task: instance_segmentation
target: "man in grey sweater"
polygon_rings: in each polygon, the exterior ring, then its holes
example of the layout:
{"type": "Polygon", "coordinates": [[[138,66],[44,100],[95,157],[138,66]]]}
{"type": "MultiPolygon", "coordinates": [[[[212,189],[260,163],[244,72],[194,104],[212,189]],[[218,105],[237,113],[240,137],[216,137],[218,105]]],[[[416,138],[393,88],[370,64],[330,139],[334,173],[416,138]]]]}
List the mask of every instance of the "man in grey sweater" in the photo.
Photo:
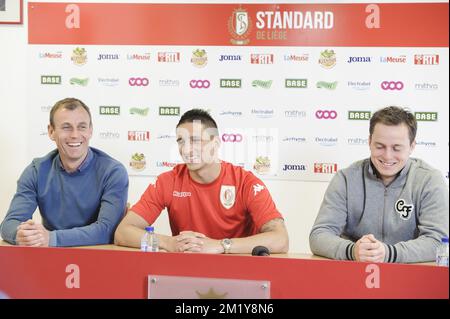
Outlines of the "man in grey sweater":
{"type": "Polygon", "coordinates": [[[376,111],[370,121],[369,136],[370,158],[356,162],[336,174],[330,182],[310,235],[310,248],[314,254],[334,259],[370,262],[389,262],[410,263],[431,261],[435,260],[436,249],[442,237],[448,237],[449,221],[449,192],[441,173],[421,160],[410,157],[415,145],[417,123],[413,114],[401,108],[392,106],[376,111]]]}

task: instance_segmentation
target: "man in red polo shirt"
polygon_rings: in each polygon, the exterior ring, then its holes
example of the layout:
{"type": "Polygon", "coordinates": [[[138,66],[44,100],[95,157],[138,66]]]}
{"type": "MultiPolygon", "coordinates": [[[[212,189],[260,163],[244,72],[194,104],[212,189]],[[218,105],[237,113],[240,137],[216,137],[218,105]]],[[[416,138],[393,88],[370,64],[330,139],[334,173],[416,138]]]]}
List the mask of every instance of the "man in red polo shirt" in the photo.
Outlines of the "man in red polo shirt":
{"type": "Polygon", "coordinates": [[[115,244],[125,246],[138,247],[146,226],[153,224],[165,207],[168,211],[170,224],[173,236],[158,234],[159,248],[166,251],[175,252],[232,253],[250,253],[255,246],[265,246],[273,253],[284,253],[288,251],[289,240],[282,216],[276,207],[265,184],[250,172],[224,161],[219,160],[218,153],[220,142],[217,125],[213,118],[204,110],[194,109],[184,113],[177,126],[176,136],[180,154],[185,164],[176,165],[173,170],[159,175],[155,183],[150,185],[135,205],[131,208],[117,228],[115,235],[115,244]]]}

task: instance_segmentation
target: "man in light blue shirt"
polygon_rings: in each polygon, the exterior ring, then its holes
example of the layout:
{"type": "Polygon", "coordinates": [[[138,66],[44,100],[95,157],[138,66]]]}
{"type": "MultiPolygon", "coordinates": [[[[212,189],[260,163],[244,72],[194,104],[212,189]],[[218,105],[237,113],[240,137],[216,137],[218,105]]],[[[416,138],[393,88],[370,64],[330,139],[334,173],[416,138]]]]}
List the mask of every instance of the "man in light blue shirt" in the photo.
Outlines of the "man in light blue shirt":
{"type": "Polygon", "coordinates": [[[88,145],[93,131],[90,109],[81,101],[74,98],[66,98],[56,103],[50,113],[50,123],[48,127],[48,135],[58,148],[43,157],[34,159],[24,171],[18,181],[17,189],[5,218],[0,227],[0,232],[3,239],[13,244],[25,246],[75,246],[105,244],[113,242],[113,234],[125,211],[128,191],[128,175],[125,168],[122,164],[105,153],[88,145]],[[39,207],[43,224],[37,224],[31,219],[36,207],[39,207]]]}

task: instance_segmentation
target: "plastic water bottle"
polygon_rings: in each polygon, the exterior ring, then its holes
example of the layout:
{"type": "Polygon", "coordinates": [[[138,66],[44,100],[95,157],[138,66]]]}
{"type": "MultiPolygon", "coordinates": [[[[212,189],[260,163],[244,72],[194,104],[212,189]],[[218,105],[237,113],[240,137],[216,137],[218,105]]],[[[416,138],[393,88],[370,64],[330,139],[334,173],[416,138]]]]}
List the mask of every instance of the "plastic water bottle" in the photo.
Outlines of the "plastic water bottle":
{"type": "Polygon", "coordinates": [[[449,267],[449,241],[448,237],[445,237],[441,239],[441,242],[437,249],[436,258],[436,264],[439,266],[449,267]]]}
{"type": "Polygon", "coordinates": [[[143,235],[141,239],[141,251],[148,252],[158,252],[159,248],[158,238],[156,234],[154,232],[154,227],[152,226],[148,226],[145,228],[145,232],[143,235]]]}

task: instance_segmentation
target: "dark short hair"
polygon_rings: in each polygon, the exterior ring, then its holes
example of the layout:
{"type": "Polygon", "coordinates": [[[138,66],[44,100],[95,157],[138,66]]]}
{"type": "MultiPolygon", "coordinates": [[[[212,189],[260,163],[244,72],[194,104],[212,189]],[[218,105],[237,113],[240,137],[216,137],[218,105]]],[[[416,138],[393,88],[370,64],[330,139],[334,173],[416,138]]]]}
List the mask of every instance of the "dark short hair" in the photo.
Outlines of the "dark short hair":
{"type": "Polygon", "coordinates": [[[61,108],[67,109],[69,110],[73,110],[79,107],[80,107],[84,108],[87,112],[89,116],[89,124],[92,125],[92,119],[90,111],[87,105],[80,100],[75,98],[66,98],[59,101],[57,101],[50,111],[50,124],[53,128],[54,126],[54,113],[61,108]]]}
{"type": "Polygon", "coordinates": [[[218,127],[215,121],[207,111],[200,109],[191,109],[183,114],[180,119],[176,127],[178,128],[181,125],[185,123],[192,123],[195,121],[200,121],[202,125],[206,128],[211,128],[216,129],[212,131],[217,133],[212,135],[218,135],[218,127]]]}
{"type": "Polygon", "coordinates": [[[411,144],[415,140],[417,129],[417,122],[414,115],[406,109],[400,107],[394,106],[390,106],[379,110],[374,113],[370,120],[370,125],[369,130],[370,136],[372,136],[376,124],[381,123],[385,125],[392,126],[401,125],[399,124],[405,123],[408,129],[410,142],[411,144]]]}

